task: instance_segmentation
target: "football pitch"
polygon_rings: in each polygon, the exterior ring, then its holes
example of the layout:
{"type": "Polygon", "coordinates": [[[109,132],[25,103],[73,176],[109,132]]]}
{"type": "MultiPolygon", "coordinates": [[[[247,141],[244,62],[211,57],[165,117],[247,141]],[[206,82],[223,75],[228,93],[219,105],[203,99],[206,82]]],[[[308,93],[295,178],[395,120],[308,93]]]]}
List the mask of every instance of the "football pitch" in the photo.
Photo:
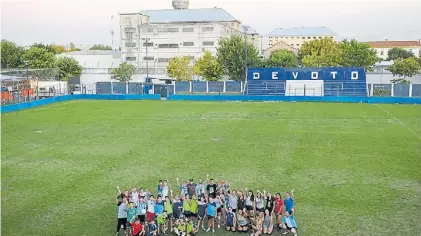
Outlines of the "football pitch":
{"type": "MultiPolygon", "coordinates": [[[[2,115],[1,198],[2,235],[115,235],[117,208],[115,204],[116,184],[128,189],[134,185],[155,191],[159,179],[169,179],[174,186],[177,176],[182,180],[204,178],[208,172],[214,179],[227,179],[235,189],[255,189],[284,193],[294,188],[298,235],[421,235],[421,105],[331,104],[325,103],[252,103],[146,101],[70,101],[2,115]]],[[[221,230],[213,235],[230,235],[221,230]]]]}

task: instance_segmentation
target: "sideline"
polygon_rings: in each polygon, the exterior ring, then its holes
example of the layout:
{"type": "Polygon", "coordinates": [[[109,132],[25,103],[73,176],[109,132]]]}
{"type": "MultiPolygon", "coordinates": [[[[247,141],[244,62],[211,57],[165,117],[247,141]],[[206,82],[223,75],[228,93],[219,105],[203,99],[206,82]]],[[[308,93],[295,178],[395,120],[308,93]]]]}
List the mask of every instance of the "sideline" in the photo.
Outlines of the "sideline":
{"type": "Polygon", "coordinates": [[[374,104],[377,108],[381,110],[387,114],[400,124],[409,131],[413,134],[416,135],[414,136],[421,140],[421,136],[420,136],[414,131],[398,119],[389,112],[388,111],[384,109],[379,106],[377,105],[379,104],[374,104]]]}

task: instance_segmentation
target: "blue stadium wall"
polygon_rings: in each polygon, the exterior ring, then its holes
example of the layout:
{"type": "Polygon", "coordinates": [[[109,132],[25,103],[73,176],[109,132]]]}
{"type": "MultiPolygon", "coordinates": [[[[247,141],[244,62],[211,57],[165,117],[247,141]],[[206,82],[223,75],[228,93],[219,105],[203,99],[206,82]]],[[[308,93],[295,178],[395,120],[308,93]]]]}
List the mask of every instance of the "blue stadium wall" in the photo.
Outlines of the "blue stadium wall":
{"type": "Polygon", "coordinates": [[[246,95],[271,95],[300,96],[351,96],[366,97],[367,93],[366,74],[364,68],[356,67],[324,67],[320,68],[248,68],[248,77],[246,95]],[[295,94],[291,91],[291,84],[294,84],[295,91],[300,90],[305,90],[295,94]],[[319,88],[319,92],[311,94],[311,91],[304,91],[312,87],[313,92],[319,88]],[[320,81],[315,83],[315,81],[320,81]]]}

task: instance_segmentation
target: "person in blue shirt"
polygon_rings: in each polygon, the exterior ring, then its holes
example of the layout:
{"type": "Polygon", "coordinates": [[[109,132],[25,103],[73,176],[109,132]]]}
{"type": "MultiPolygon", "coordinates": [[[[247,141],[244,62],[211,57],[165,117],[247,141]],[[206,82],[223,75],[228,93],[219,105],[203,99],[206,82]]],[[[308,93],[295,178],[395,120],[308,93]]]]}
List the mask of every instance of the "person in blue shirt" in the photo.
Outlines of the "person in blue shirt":
{"type": "Polygon", "coordinates": [[[282,221],[281,228],[285,230],[284,234],[286,234],[289,232],[293,233],[295,235],[293,236],[297,236],[297,225],[294,216],[289,213],[290,212],[286,211],[284,216],[282,217],[282,221]]]}
{"type": "Polygon", "coordinates": [[[163,213],[164,209],[164,201],[163,203],[162,198],[163,197],[159,196],[156,203],[155,208],[155,215],[159,215],[163,213]]]}
{"type": "Polygon", "coordinates": [[[215,224],[214,219],[216,215],[216,204],[211,196],[210,195],[208,199],[207,210],[208,228],[206,231],[207,232],[209,232],[212,226],[212,232],[215,233],[214,222],[215,224]]]}
{"type": "Polygon", "coordinates": [[[287,197],[284,200],[284,202],[285,210],[289,212],[289,213],[291,216],[294,212],[294,204],[293,189],[291,192],[291,195],[288,191],[285,196],[287,197]]]}

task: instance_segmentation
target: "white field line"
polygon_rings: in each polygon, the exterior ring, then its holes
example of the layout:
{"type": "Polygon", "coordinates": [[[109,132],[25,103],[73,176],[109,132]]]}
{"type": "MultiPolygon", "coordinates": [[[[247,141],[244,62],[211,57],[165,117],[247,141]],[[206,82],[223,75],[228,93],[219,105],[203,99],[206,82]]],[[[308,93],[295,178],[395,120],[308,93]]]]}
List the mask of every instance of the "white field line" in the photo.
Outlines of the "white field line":
{"type": "Polygon", "coordinates": [[[377,108],[383,111],[391,117],[405,128],[413,134],[419,139],[421,140],[421,136],[420,136],[414,131],[398,119],[395,117],[390,113],[386,110],[382,108],[376,104],[374,104],[377,108]]]}

